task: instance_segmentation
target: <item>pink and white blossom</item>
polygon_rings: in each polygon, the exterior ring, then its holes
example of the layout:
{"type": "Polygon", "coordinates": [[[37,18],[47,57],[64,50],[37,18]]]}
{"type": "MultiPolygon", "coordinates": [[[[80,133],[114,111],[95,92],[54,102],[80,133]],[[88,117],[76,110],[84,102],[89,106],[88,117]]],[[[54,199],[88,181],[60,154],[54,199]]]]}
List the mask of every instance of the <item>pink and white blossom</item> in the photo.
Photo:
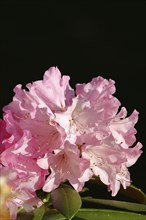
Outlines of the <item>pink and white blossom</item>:
{"type": "Polygon", "coordinates": [[[9,212],[10,219],[16,219],[17,217],[18,208],[24,207],[23,208],[27,211],[32,211],[34,208],[34,206],[38,207],[42,205],[42,201],[38,198],[37,198],[35,190],[31,190],[30,188],[31,187],[31,183],[28,178],[24,179],[23,178],[23,177],[20,178],[17,172],[15,169],[11,169],[8,167],[4,167],[0,165],[0,184],[3,189],[3,190],[0,196],[1,200],[1,202],[3,213],[1,213],[3,218],[6,217],[6,213],[8,208],[9,212]],[[23,181],[26,185],[26,182],[29,186],[30,187],[25,187],[23,184],[23,181]],[[28,180],[28,184],[27,182],[28,180]]]}
{"type": "Polygon", "coordinates": [[[142,145],[140,142],[136,143],[136,132],[135,125],[138,120],[138,113],[135,109],[132,114],[127,117],[127,110],[123,107],[119,110],[121,103],[114,95],[116,89],[114,81],[105,79],[100,76],[93,78],[91,82],[76,85],[75,92],[69,85],[70,76],[62,76],[57,67],[53,67],[45,72],[43,79],[27,84],[26,89],[22,89],[22,85],[17,85],[14,89],[15,94],[12,101],[8,105],[3,108],[4,113],[3,118],[0,122],[0,157],[1,169],[6,171],[1,174],[5,176],[12,190],[12,196],[7,202],[7,206],[10,210],[10,214],[15,220],[17,212],[17,208],[23,206],[27,212],[33,210],[34,206],[40,206],[42,203],[36,194],[37,190],[41,189],[46,192],[50,192],[59,186],[63,182],[68,181],[76,191],[81,191],[85,183],[93,176],[97,176],[107,187],[109,191],[112,191],[112,196],[118,194],[121,184],[125,190],[131,183],[131,178],[128,168],[134,164],[140,156],[142,152],[142,145]],[[11,174],[15,174],[13,179],[8,178],[11,174]]]}
{"type": "Polygon", "coordinates": [[[92,175],[92,173],[89,168],[89,164],[90,165],[89,161],[85,159],[80,157],[80,152],[76,145],[70,144],[67,140],[63,145],[61,150],[49,155],[48,156],[47,160],[46,161],[46,157],[39,160],[38,161],[38,165],[40,165],[40,167],[44,167],[44,163],[47,163],[48,167],[49,169],[50,167],[51,173],[49,177],[48,177],[44,185],[43,190],[49,192],[50,192],[56,188],[63,182],[67,180],[69,181],[72,186],[77,190],[75,191],[81,191],[84,185],[84,183],[90,179],[92,175]]]}

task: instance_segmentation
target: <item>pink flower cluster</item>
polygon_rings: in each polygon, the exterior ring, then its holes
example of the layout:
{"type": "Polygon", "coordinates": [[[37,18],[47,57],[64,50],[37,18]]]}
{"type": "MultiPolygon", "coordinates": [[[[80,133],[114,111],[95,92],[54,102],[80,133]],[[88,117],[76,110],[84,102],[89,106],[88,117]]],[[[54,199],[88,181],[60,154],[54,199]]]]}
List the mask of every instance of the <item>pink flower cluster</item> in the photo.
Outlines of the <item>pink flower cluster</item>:
{"type": "Polygon", "coordinates": [[[124,188],[130,185],[130,174],[127,168],[134,164],[142,153],[142,146],[139,142],[134,146],[136,130],[134,127],[138,119],[138,113],[135,109],[132,114],[127,118],[127,110],[123,107],[119,110],[120,104],[119,100],[112,95],[115,93],[114,81],[105,79],[101,77],[93,78],[92,81],[86,84],[77,84],[75,92],[69,85],[69,76],[62,76],[58,68],[53,67],[45,72],[43,80],[36,81],[26,85],[27,90],[23,89],[21,85],[17,85],[14,89],[15,94],[12,102],[3,108],[4,113],[3,118],[0,122],[0,158],[2,175],[6,174],[10,185],[12,189],[12,194],[7,204],[14,219],[16,218],[17,208],[23,206],[28,211],[32,210],[33,206],[37,206],[41,205],[41,201],[36,197],[36,191],[42,189],[47,192],[50,192],[56,188],[65,181],[68,181],[76,191],[81,191],[86,181],[94,176],[98,176],[103,183],[107,185],[109,191],[112,191],[112,195],[115,196],[120,188],[121,183],[124,188]],[[8,169],[11,174],[11,179],[8,174],[8,169]]]}

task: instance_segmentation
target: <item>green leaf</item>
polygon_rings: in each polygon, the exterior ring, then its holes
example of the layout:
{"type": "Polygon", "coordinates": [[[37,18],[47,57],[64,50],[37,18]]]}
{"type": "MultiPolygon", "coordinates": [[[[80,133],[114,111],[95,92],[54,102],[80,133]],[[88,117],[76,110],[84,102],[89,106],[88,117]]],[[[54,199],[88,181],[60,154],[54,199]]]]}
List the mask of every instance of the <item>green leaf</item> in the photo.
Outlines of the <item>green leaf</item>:
{"type": "Polygon", "coordinates": [[[124,201],[111,200],[99,199],[91,198],[87,197],[86,199],[86,197],[81,199],[83,200],[81,201],[85,202],[89,202],[93,203],[98,204],[109,206],[116,207],[116,208],[125,209],[130,211],[141,212],[146,212],[146,205],[137,203],[126,202],[124,201]]]}
{"type": "Polygon", "coordinates": [[[34,209],[34,216],[32,220],[42,220],[43,217],[45,212],[45,207],[43,204],[41,207],[37,208],[34,209]]]}
{"type": "Polygon", "coordinates": [[[65,220],[66,218],[66,217],[57,211],[58,210],[52,209],[51,211],[51,209],[44,215],[43,220],[65,220]]]}
{"type": "Polygon", "coordinates": [[[123,211],[108,210],[104,209],[80,209],[78,213],[77,213],[75,218],[72,219],[77,220],[77,219],[92,220],[123,220],[146,220],[146,215],[144,215],[136,213],[129,212],[123,211]]]}
{"type": "Polygon", "coordinates": [[[56,209],[62,213],[67,219],[72,219],[72,217],[76,214],[80,207],[81,207],[82,203],[79,193],[78,193],[72,188],[66,185],[61,185],[60,187],[51,192],[51,197],[52,203],[55,209],[56,209]]]}
{"type": "MultiPolygon", "coordinates": [[[[128,198],[132,199],[132,200],[142,204],[146,204],[146,196],[144,192],[135,186],[133,185],[129,185],[131,186],[127,187],[127,189],[124,189],[121,187],[118,193],[119,196],[121,194],[127,197],[128,198]]],[[[108,190],[105,188],[107,188],[100,180],[100,179],[96,177],[97,178],[93,178],[88,181],[89,187],[90,185],[89,189],[92,189],[93,184],[95,185],[99,185],[98,186],[106,189],[104,190],[108,190]]]]}
{"type": "Polygon", "coordinates": [[[124,190],[122,187],[119,192],[120,193],[121,193],[126,196],[133,199],[138,202],[144,204],[146,203],[146,196],[144,192],[138,188],[133,185],[131,185],[126,189],[124,190]]]}
{"type": "MultiPolygon", "coordinates": [[[[146,220],[146,215],[139,214],[125,211],[119,211],[103,209],[79,209],[79,210],[73,219],[74,220],[117,220],[146,220]]],[[[65,216],[64,216],[56,210],[52,209],[54,210],[49,210],[44,216],[42,220],[64,220],[66,219],[65,216]]],[[[32,220],[32,215],[30,219],[29,216],[28,214],[24,215],[25,214],[21,215],[20,216],[19,220],[26,220],[31,219],[32,220]]]]}

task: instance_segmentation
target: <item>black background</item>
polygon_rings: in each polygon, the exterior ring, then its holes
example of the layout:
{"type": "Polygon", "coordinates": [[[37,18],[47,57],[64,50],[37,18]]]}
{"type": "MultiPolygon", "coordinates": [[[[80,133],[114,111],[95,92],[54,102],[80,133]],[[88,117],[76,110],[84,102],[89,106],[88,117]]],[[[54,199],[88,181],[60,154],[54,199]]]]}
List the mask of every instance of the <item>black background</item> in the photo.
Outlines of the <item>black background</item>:
{"type": "Polygon", "coordinates": [[[11,101],[13,94],[13,87],[17,84],[25,84],[42,78],[45,70],[52,66],[58,66],[63,75],[70,75],[71,79],[70,83],[73,87],[77,82],[88,82],[94,77],[100,75],[108,79],[110,78],[116,81],[117,90],[115,95],[127,109],[130,115],[135,108],[141,113],[136,127],[138,131],[137,136],[138,140],[142,142],[144,146],[142,155],[136,164],[130,168],[131,176],[134,184],[146,192],[146,100],[145,96],[146,88],[146,10],[146,1],[101,1],[102,3],[95,1],[31,1],[0,1],[0,52],[1,56],[0,61],[0,109],[11,101]]]}

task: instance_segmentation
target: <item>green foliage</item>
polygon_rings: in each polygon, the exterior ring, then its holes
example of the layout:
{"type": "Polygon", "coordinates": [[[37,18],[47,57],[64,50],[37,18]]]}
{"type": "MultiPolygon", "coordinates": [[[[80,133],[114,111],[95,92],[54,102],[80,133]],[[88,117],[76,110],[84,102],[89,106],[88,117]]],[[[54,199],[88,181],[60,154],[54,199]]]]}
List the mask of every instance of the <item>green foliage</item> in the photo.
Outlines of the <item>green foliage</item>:
{"type": "Polygon", "coordinates": [[[119,192],[120,195],[126,196],[126,201],[121,201],[116,198],[114,199],[110,197],[109,199],[100,199],[98,192],[103,187],[104,190],[104,185],[97,179],[91,179],[79,195],[71,186],[63,184],[59,187],[50,193],[44,193],[40,196],[44,204],[41,207],[34,210],[34,213],[26,213],[22,209],[18,215],[17,220],[77,220],[112,220],[116,219],[121,220],[146,220],[146,204],[145,206],[146,199],[146,195],[139,189],[132,185],[125,190],[121,189],[119,192]]]}
{"type": "Polygon", "coordinates": [[[122,188],[121,188],[119,193],[120,193],[128,197],[133,199],[138,202],[144,204],[146,203],[146,196],[142,190],[138,188],[133,185],[130,185],[126,190],[122,188]]]}
{"type": "Polygon", "coordinates": [[[45,212],[45,207],[43,204],[41,207],[34,209],[34,215],[33,220],[42,220],[43,217],[45,212]]]}
{"type": "Polygon", "coordinates": [[[109,206],[121,209],[130,210],[128,211],[142,212],[146,212],[146,205],[137,203],[134,203],[122,201],[112,200],[98,199],[87,197],[81,199],[85,202],[86,202],[90,203],[88,202],[94,203],[98,205],[98,204],[106,206],[109,206]]]}
{"type": "Polygon", "coordinates": [[[52,209],[48,211],[43,218],[43,220],[66,220],[66,217],[59,212],[59,211],[52,209]]]}
{"type": "Polygon", "coordinates": [[[82,202],[79,193],[78,193],[73,189],[70,187],[66,185],[61,185],[60,187],[55,190],[51,192],[51,198],[53,206],[56,209],[62,213],[66,218],[70,220],[76,214],[80,208],[82,204],[82,202]]]}
{"type": "Polygon", "coordinates": [[[79,217],[73,219],[92,220],[146,220],[146,216],[144,215],[139,214],[130,212],[118,211],[112,210],[96,209],[82,209],[77,213],[76,217],[79,217]]]}
{"type": "MultiPolygon", "coordinates": [[[[126,201],[130,199],[131,200],[134,202],[140,203],[142,204],[146,204],[146,196],[144,192],[135,186],[134,185],[130,185],[130,186],[126,188],[128,189],[123,189],[122,186],[118,193],[118,197],[120,195],[124,195],[126,201]]],[[[105,192],[107,191],[106,186],[101,182],[99,178],[95,177],[97,178],[93,178],[89,180],[87,184],[88,184],[88,191],[90,196],[91,194],[91,190],[92,192],[93,187],[95,187],[94,190],[94,196],[96,193],[96,197],[97,195],[101,190],[105,192]]]]}

